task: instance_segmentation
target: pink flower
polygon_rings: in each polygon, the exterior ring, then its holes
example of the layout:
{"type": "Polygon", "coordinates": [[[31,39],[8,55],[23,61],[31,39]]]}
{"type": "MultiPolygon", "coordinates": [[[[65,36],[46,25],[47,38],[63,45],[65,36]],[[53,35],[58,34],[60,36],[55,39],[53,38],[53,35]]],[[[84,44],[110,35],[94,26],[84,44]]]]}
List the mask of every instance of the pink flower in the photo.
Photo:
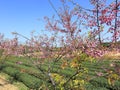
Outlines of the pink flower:
{"type": "Polygon", "coordinates": [[[95,72],[97,76],[100,76],[98,77],[105,75],[101,72],[95,72]]]}

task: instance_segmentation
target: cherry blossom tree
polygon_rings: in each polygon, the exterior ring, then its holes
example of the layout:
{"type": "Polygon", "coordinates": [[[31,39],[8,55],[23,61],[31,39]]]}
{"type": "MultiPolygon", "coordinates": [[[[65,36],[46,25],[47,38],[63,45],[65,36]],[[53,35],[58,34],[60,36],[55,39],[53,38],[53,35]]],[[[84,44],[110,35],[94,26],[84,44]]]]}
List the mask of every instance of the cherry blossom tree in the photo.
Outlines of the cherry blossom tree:
{"type": "MultiPolygon", "coordinates": [[[[29,38],[16,32],[12,33],[16,36],[12,40],[9,40],[5,41],[2,34],[0,34],[0,50],[3,50],[3,55],[13,55],[26,57],[27,56],[40,71],[43,75],[46,80],[50,82],[50,86],[46,85],[44,85],[48,88],[51,87],[55,90],[60,89],[62,90],[67,89],[83,89],[84,84],[86,84],[87,80],[87,79],[78,78],[82,75],[87,75],[88,69],[82,65],[83,62],[87,60],[93,61],[104,55],[105,51],[99,48],[99,46],[102,42],[101,37],[101,33],[103,30],[103,25],[105,25],[110,26],[110,30],[114,31],[113,37],[114,37],[115,42],[116,42],[119,34],[118,33],[119,24],[118,13],[119,12],[118,8],[120,3],[118,2],[110,4],[107,8],[104,2],[107,0],[90,0],[91,4],[94,5],[94,10],[86,9],[77,4],[72,1],[71,2],[76,6],[75,8],[71,8],[67,5],[66,0],[61,0],[62,6],[58,10],[54,7],[53,3],[49,0],[49,2],[55,11],[57,15],[57,19],[54,15],[52,18],[46,17],[48,16],[44,17],[44,18],[46,22],[46,27],[45,27],[49,32],[53,32],[54,34],[50,36],[46,35],[40,36],[42,35],[35,35],[33,31],[31,34],[31,37],[29,38]],[[61,75],[57,73],[59,70],[63,70],[67,68],[68,67],[74,71],[70,77],[66,78],[66,76],[65,75],[61,75]],[[18,42],[18,38],[17,36],[20,36],[26,39],[25,45],[21,44],[18,42]],[[83,27],[89,27],[90,31],[84,34],[83,31],[83,27]],[[57,71],[55,73],[53,69],[57,69],[53,66],[59,63],[58,62],[60,63],[58,67],[59,67],[57,71]],[[42,65],[43,66],[46,65],[47,69],[46,70],[42,69],[42,65]],[[76,88],[76,85],[80,85],[81,86],[76,88]],[[91,41],[90,38],[94,38],[91,41]],[[115,20],[115,23],[112,21],[115,20]],[[114,33],[118,32],[117,34],[114,33]]],[[[99,77],[100,76],[102,75],[101,73],[97,73],[99,77]]]]}
{"type": "MultiPolygon", "coordinates": [[[[85,21],[89,24],[86,26],[90,27],[91,31],[90,29],[90,33],[94,34],[91,36],[95,37],[98,36],[98,39],[101,44],[102,39],[101,40],[101,35],[99,35],[103,32],[107,32],[105,34],[103,34],[107,36],[110,31],[112,35],[112,37],[110,37],[110,41],[111,39],[114,43],[115,42],[118,40],[119,34],[119,23],[118,25],[119,21],[119,1],[117,0],[110,3],[112,4],[106,5],[106,1],[108,0],[90,0],[90,2],[94,7],[94,9],[91,9],[85,8],[81,6],[80,5],[80,4],[73,2],[75,1],[70,0],[73,4],[74,5],[78,7],[77,9],[78,13],[81,13],[81,10],[83,13],[83,11],[87,14],[85,14],[87,18],[88,19],[83,19],[88,21],[85,21]],[[107,31],[105,27],[109,27],[109,28],[107,31]]],[[[104,37],[102,36],[103,39],[104,37]]]]}

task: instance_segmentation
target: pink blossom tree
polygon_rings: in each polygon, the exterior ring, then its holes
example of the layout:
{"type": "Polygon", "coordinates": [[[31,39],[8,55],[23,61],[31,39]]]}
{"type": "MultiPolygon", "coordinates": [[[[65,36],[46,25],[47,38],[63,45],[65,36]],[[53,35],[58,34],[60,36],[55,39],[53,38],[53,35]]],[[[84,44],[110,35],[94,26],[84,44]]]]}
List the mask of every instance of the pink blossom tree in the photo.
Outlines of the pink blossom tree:
{"type": "MultiPolygon", "coordinates": [[[[30,60],[32,60],[33,64],[37,67],[46,79],[46,81],[50,81],[50,87],[51,87],[55,90],[60,89],[82,89],[87,79],[78,78],[82,75],[86,75],[88,71],[88,69],[82,65],[82,62],[89,60],[93,61],[95,58],[99,58],[100,57],[105,53],[104,50],[100,50],[99,46],[101,42],[101,37],[100,32],[101,34],[102,29],[101,25],[105,24],[109,26],[110,25],[111,25],[113,20],[115,19],[115,22],[119,19],[116,19],[115,18],[119,17],[117,15],[117,11],[115,15],[112,14],[114,13],[110,11],[112,7],[110,9],[105,7],[106,8],[103,8],[104,4],[103,5],[104,0],[90,0],[91,4],[95,6],[95,10],[90,10],[86,9],[82,10],[79,9],[84,9],[77,5],[77,8],[72,9],[67,5],[65,0],[61,0],[63,6],[57,10],[54,6],[50,0],[49,1],[50,3],[53,8],[57,14],[58,18],[55,18],[55,16],[51,17],[53,18],[45,17],[44,18],[46,22],[46,30],[55,32],[54,34],[48,37],[47,35],[43,35],[43,36],[38,35],[36,36],[32,31],[31,36],[31,38],[26,37],[16,32],[13,33],[13,34],[21,36],[26,39],[25,45],[19,44],[18,39],[16,36],[13,40],[4,41],[3,39],[3,35],[0,35],[0,47],[1,51],[2,49],[4,50],[3,54],[8,55],[19,55],[28,56],[30,60]],[[60,70],[64,70],[67,67],[71,68],[74,71],[71,76],[66,79],[66,76],[56,73],[60,70]],[[91,29],[89,33],[89,36],[85,34],[83,34],[83,27],[89,26],[91,29]],[[53,66],[57,64],[59,65],[57,70],[55,73],[53,69],[57,69],[53,66]],[[45,65],[46,65],[47,69],[45,70],[41,67],[45,65]],[[81,86],[76,88],[75,86],[80,84],[81,86]],[[95,38],[91,40],[90,39],[91,37],[95,37],[95,38]],[[99,36],[97,40],[96,36],[99,36]],[[87,12],[91,12],[90,14],[87,12]],[[33,60],[36,59],[38,60],[33,60]],[[57,63],[59,62],[60,64],[57,63]]],[[[114,27],[118,28],[118,24],[116,23],[114,27]]],[[[98,72],[98,76],[99,76],[103,75],[101,73],[99,74],[98,72]]],[[[49,88],[49,85],[44,85],[48,88],[49,88]]],[[[116,5],[118,9],[118,1],[116,5]]]]}

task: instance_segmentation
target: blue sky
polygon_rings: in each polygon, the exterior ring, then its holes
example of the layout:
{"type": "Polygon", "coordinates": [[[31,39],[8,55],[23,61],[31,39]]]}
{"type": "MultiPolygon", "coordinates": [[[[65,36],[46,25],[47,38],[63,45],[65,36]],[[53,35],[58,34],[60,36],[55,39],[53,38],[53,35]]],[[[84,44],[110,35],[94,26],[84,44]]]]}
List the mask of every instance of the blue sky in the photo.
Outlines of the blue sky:
{"type": "MultiPolygon", "coordinates": [[[[6,37],[10,38],[12,37],[11,32],[15,31],[22,34],[26,36],[30,36],[29,35],[32,30],[37,30],[35,31],[40,32],[41,29],[44,29],[43,23],[44,25],[43,17],[46,16],[51,16],[54,12],[50,5],[49,4],[47,0],[0,0],[0,32],[5,34],[6,37]]],[[[57,0],[53,0],[55,1],[57,0]]]]}
{"type": "MultiPolygon", "coordinates": [[[[45,17],[43,16],[47,16],[50,17],[55,14],[55,12],[50,5],[48,1],[49,0],[0,0],[0,33],[6,34],[5,35],[5,37],[8,38],[12,38],[12,36],[11,32],[14,32],[15,31],[28,37],[29,37],[30,32],[34,30],[37,32],[41,33],[41,29],[43,32],[45,29],[44,27],[45,23],[43,18],[45,17]]],[[[90,0],[77,0],[75,1],[79,1],[80,5],[86,8],[91,8],[89,1],[90,0]]],[[[60,1],[58,0],[51,0],[56,8],[60,6],[60,1]]],[[[108,1],[112,1],[114,0],[110,0],[108,1]]]]}

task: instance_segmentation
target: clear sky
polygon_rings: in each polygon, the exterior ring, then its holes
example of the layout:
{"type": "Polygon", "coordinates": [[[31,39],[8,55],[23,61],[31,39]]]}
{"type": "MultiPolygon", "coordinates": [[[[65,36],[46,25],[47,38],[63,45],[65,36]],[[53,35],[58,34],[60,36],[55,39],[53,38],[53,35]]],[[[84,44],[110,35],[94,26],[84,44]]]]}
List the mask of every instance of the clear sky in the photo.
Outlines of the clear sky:
{"type": "MultiPolygon", "coordinates": [[[[19,33],[29,37],[30,32],[34,30],[37,32],[41,33],[41,29],[42,30],[44,31],[45,29],[44,27],[45,23],[43,18],[45,17],[43,16],[47,16],[49,17],[55,14],[55,12],[52,8],[48,1],[49,0],[0,0],[0,33],[6,34],[5,35],[5,37],[10,38],[12,38],[12,36],[11,32],[15,31],[19,33]]],[[[77,0],[75,1],[79,1],[80,5],[81,5],[86,8],[90,8],[91,7],[89,1],[90,0],[77,0]]],[[[56,8],[60,6],[60,0],[51,0],[55,6],[56,8]]],[[[112,0],[107,0],[110,1],[114,1],[112,0]]]]}

